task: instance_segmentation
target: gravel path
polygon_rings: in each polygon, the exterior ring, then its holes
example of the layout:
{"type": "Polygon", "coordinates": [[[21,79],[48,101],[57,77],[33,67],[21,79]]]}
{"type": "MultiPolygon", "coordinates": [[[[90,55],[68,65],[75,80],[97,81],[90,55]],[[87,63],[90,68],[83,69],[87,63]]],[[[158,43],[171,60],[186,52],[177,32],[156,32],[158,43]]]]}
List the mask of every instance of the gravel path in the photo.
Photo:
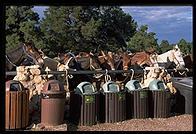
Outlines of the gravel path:
{"type": "Polygon", "coordinates": [[[79,126],[77,130],[78,131],[193,131],[193,116],[191,115],[186,115],[187,114],[183,115],[175,116],[168,118],[158,118],[136,119],[132,119],[121,122],[115,123],[108,123],[98,124],[91,126],[79,126]]]}
{"type": "Polygon", "coordinates": [[[67,121],[65,123],[58,126],[44,126],[41,124],[39,124],[35,125],[35,127],[29,130],[25,130],[28,131],[193,131],[193,115],[188,114],[184,114],[184,115],[173,116],[168,118],[156,118],[138,119],[134,119],[126,120],[122,122],[114,123],[104,123],[98,124],[91,126],[77,126],[72,124],[67,121]]]}

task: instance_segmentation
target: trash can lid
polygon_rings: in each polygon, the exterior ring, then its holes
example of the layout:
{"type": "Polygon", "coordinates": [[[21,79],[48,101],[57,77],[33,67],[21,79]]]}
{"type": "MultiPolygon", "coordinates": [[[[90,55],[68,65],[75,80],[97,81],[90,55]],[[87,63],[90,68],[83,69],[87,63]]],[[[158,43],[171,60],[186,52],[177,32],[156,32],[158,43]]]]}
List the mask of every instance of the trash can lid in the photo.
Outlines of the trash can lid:
{"type": "Polygon", "coordinates": [[[110,82],[106,82],[103,86],[102,88],[104,92],[120,92],[120,88],[117,83],[116,83],[112,81],[108,81],[110,82]]]}
{"type": "Polygon", "coordinates": [[[76,91],[75,94],[91,94],[96,93],[95,90],[94,86],[89,82],[82,82],[76,87],[76,91]]]}
{"type": "Polygon", "coordinates": [[[43,88],[42,93],[52,94],[56,94],[64,92],[63,93],[65,92],[63,85],[60,81],[56,80],[50,80],[46,82],[45,81],[43,88]]]}
{"type": "Polygon", "coordinates": [[[139,81],[135,80],[131,80],[126,83],[125,88],[127,91],[130,90],[137,90],[142,89],[142,87],[139,81]]]}
{"type": "Polygon", "coordinates": [[[166,90],[167,88],[164,82],[159,80],[153,80],[149,85],[149,89],[152,90],[166,90]]]}
{"type": "Polygon", "coordinates": [[[18,81],[14,80],[10,80],[6,82],[6,91],[20,91],[25,90],[25,89],[22,83],[18,81]]]}

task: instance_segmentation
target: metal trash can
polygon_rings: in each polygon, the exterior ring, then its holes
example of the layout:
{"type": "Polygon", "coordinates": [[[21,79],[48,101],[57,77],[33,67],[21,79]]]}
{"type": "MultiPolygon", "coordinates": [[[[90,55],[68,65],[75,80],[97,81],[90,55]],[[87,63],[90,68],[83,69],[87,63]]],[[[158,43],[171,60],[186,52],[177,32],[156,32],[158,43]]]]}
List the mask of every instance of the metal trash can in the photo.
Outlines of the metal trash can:
{"type": "Polygon", "coordinates": [[[88,82],[82,82],[77,86],[75,91],[70,92],[70,120],[74,123],[83,126],[88,126],[96,124],[98,119],[98,115],[99,97],[99,93],[96,91],[95,90],[92,84],[88,82]]]}
{"type": "Polygon", "coordinates": [[[115,82],[111,81],[107,82],[103,85],[102,90],[100,94],[100,109],[99,114],[100,112],[99,118],[100,116],[100,122],[112,123],[122,121],[126,119],[126,92],[124,91],[120,91],[120,87],[115,82]]]}
{"type": "Polygon", "coordinates": [[[173,82],[173,86],[179,91],[175,94],[176,99],[176,103],[174,105],[173,111],[177,113],[184,114],[193,114],[193,97],[192,99],[193,95],[193,77],[172,77],[171,80],[173,82]]]}
{"type": "Polygon", "coordinates": [[[46,82],[45,83],[43,89],[41,93],[41,123],[45,125],[49,125],[53,126],[62,124],[64,119],[65,105],[66,92],[64,89],[63,85],[57,80],[50,80],[46,82]]]}
{"type": "Polygon", "coordinates": [[[127,93],[126,100],[127,106],[126,104],[127,119],[134,118],[148,118],[149,114],[148,101],[148,94],[149,90],[145,89],[142,89],[140,82],[136,80],[130,80],[130,81],[126,83],[125,88],[127,93]]]}
{"type": "Polygon", "coordinates": [[[164,85],[163,81],[157,80],[153,80],[149,85],[149,91],[150,89],[149,96],[149,103],[150,117],[155,118],[167,118],[169,116],[171,107],[170,102],[171,93],[170,92],[167,88],[165,84],[164,85]]]}
{"type": "Polygon", "coordinates": [[[18,81],[12,80],[10,80],[6,82],[6,89],[5,106],[5,129],[19,129],[23,128],[27,126],[29,121],[29,90],[25,89],[23,85],[18,81]]]}

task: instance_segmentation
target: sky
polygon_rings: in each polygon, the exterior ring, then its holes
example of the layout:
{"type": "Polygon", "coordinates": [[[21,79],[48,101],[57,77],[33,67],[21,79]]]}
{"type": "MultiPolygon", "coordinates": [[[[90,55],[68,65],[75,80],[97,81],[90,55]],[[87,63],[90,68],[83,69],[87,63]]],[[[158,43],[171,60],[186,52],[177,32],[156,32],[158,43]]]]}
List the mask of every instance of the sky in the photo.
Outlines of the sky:
{"type": "MultiPolygon", "coordinates": [[[[186,40],[188,42],[192,42],[193,40],[193,7],[191,6],[121,6],[122,10],[126,13],[130,14],[134,20],[135,21],[137,22],[138,26],[139,29],[141,25],[147,25],[148,27],[148,31],[146,32],[152,32],[156,33],[155,38],[159,39],[158,40],[158,44],[160,44],[162,40],[166,40],[171,44],[175,44],[179,42],[182,38],[186,40]]],[[[44,15],[43,11],[48,7],[46,6],[35,6],[33,9],[34,11],[39,13],[41,19],[45,16],[44,15]]]]}

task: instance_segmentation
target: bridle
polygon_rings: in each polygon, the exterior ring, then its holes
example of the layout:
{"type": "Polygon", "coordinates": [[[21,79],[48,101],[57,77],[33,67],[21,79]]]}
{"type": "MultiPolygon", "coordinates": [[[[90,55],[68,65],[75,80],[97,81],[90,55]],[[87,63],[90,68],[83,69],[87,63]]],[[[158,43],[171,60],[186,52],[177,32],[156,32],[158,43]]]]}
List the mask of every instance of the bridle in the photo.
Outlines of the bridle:
{"type": "Polygon", "coordinates": [[[10,62],[12,61],[8,58],[7,53],[5,56],[9,63],[15,67],[18,67],[12,62],[10,62]]]}
{"type": "MultiPolygon", "coordinates": [[[[28,57],[33,60],[33,64],[35,64],[35,61],[38,61],[36,60],[42,56],[42,54],[41,54],[37,56],[36,57],[35,59],[32,55],[28,54],[28,52],[26,50],[24,44],[22,47],[23,51],[27,57],[28,57]]],[[[12,62],[7,55],[7,53],[5,56],[9,63],[15,67],[17,67],[17,65],[12,62]]]]}
{"type": "Polygon", "coordinates": [[[37,59],[41,57],[43,55],[41,54],[40,54],[34,58],[32,55],[28,54],[28,52],[26,50],[24,44],[22,48],[26,56],[33,60],[34,65],[36,60],[37,62],[37,59]]]}

